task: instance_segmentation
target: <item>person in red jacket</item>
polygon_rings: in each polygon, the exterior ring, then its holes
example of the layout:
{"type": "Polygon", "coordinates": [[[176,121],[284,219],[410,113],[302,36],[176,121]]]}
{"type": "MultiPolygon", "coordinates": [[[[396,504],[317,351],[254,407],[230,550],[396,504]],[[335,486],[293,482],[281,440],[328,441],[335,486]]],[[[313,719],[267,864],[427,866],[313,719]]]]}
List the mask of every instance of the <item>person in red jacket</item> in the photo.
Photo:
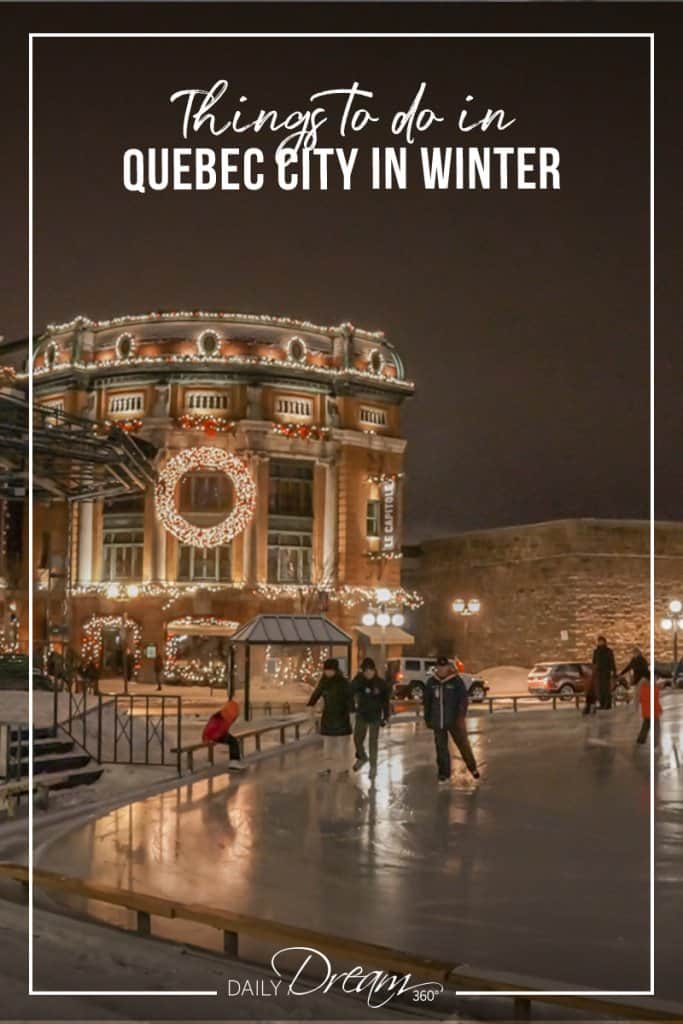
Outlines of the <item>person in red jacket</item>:
{"type": "Polygon", "coordinates": [[[240,709],[238,704],[234,699],[229,699],[220,710],[211,715],[204,728],[202,735],[202,741],[206,743],[222,743],[228,746],[231,760],[241,760],[240,747],[238,740],[230,734],[230,729],[239,715],[240,709]]]}
{"type": "MultiPolygon", "coordinates": [[[[642,724],[637,739],[637,744],[645,744],[650,730],[651,722],[651,702],[650,697],[651,693],[650,678],[641,678],[638,685],[635,703],[636,709],[640,709],[642,724]]],[[[662,711],[660,699],[659,686],[655,683],[654,696],[654,716],[655,720],[654,735],[654,746],[658,748],[660,740],[660,718],[662,711]]]]}

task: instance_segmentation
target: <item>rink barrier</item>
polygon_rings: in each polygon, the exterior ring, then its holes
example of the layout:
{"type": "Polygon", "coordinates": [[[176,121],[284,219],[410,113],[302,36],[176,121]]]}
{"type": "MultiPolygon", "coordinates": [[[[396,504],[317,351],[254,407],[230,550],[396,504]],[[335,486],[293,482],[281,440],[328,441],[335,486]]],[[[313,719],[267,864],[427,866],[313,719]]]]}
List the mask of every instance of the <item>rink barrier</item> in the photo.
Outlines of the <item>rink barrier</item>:
{"type": "MultiPolygon", "coordinates": [[[[247,740],[253,740],[254,746],[252,753],[260,753],[262,749],[262,737],[276,732],[279,736],[279,746],[286,746],[290,742],[298,742],[301,738],[301,726],[312,721],[310,715],[300,715],[286,720],[281,720],[268,725],[251,728],[238,733],[233,734],[239,745],[241,758],[247,757],[247,740]],[[288,740],[289,730],[293,730],[293,740],[288,740]]],[[[195,754],[200,751],[206,751],[209,765],[215,765],[215,743],[199,742],[172,749],[171,753],[176,754],[181,765],[183,756],[186,758],[187,769],[191,774],[195,769],[195,754]]]]}
{"type": "MultiPolygon", "coordinates": [[[[556,995],[545,994],[550,984],[546,980],[476,971],[464,964],[460,965],[410,954],[387,947],[332,935],[249,915],[171,900],[40,869],[33,868],[33,884],[43,890],[72,895],[124,909],[135,914],[137,935],[153,938],[152,921],[155,917],[209,926],[223,933],[223,948],[226,955],[238,961],[241,937],[279,945],[283,943],[313,947],[328,956],[389,972],[408,974],[419,980],[440,983],[454,995],[466,997],[469,990],[513,1000],[514,1020],[530,1020],[533,1003],[561,1005],[581,1012],[626,1020],[679,1021],[683,1020],[683,1007],[648,997],[620,1003],[610,997],[584,996],[579,993],[556,995]]],[[[26,865],[0,862],[0,876],[19,882],[28,896],[29,870],[26,865]]]]}

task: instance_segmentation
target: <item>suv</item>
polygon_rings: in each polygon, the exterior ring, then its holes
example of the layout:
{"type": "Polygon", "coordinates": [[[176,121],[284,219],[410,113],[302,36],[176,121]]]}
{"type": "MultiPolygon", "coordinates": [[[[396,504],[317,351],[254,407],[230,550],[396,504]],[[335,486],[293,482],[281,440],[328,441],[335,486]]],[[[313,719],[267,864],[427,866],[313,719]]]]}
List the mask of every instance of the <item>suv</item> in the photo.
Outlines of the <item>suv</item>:
{"type": "MultiPolygon", "coordinates": [[[[413,658],[392,659],[388,664],[388,678],[391,683],[394,697],[402,699],[408,698],[422,703],[424,696],[426,682],[436,664],[436,658],[413,658]]],[[[480,702],[484,700],[489,689],[488,684],[482,678],[459,670],[460,676],[465,684],[471,702],[480,702]]]]}
{"type": "MultiPolygon", "coordinates": [[[[528,689],[530,694],[537,696],[542,700],[547,700],[554,696],[558,696],[563,700],[572,700],[576,694],[585,693],[586,683],[591,679],[593,667],[590,663],[574,663],[548,662],[536,664],[528,674],[528,689]]],[[[629,689],[623,680],[616,680],[613,686],[613,695],[618,700],[626,699],[629,689]]]]}

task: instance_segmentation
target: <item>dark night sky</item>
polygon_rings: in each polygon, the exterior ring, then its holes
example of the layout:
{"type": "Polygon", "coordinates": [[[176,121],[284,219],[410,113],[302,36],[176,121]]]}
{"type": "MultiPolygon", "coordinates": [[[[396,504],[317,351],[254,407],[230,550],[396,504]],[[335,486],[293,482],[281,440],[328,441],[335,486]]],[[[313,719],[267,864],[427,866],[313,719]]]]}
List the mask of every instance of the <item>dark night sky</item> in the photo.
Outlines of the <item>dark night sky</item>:
{"type": "MultiPolygon", "coordinates": [[[[361,326],[383,329],[400,350],[419,391],[404,408],[408,450],[408,536],[413,539],[465,529],[580,515],[647,518],[649,505],[649,151],[648,43],[644,40],[222,40],[45,40],[36,42],[35,327],[82,313],[97,317],[157,309],[198,308],[280,313],[330,324],[349,319],[361,326]],[[561,192],[369,192],[358,179],[351,192],[282,193],[274,185],[261,192],[127,194],[121,186],[121,153],[127,146],[181,146],[180,112],[167,101],[172,90],[206,85],[223,76],[250,97],[249,107],[298,108],[312,91],[359,82],[375,92],[375,110],[396,110],[424,78],[432,106],[450,115],[450,128],[430,131],[428,145],[494,144],[489,137],[462,136],[454,130],[455,114],[469,91],[485,106],[503,106],[518,122],[502,138],[505,145],[551,145],[562,150],[561,192]]],[[[656,31],[658,97],[658,330],[657,341],[658,515],[680,519],[683,494],[673,433],[680,435],[680,200],[676,192],[679,120],[672,88],[680,95],[678,6],[450,5],[374,9],[366,5],[261,8],[122,5],[118,8],[4,7],[9,63],[3,69],[5,99],[9,98],[1,217],[6,228],[0,329],[8,338],[25,334],[25,30],[232,31],[242,30],[599,31],[656,31]]],[[[362,135],[360,145],[392,144],[387,129],[362,135]]],[[[212,141],[207,134],[199,144],[232,145],[231,136],[212,141]]]]}

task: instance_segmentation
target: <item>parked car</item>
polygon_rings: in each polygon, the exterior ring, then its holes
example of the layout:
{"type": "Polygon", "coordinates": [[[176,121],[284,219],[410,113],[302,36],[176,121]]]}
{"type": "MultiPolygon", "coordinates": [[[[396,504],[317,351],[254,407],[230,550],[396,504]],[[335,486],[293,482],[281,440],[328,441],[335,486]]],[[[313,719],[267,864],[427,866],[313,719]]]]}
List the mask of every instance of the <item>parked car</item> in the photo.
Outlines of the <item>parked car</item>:
{"type": "MultiPolygon", "coordinates": [[[[542,700],[547,700],[557,695],[561,700],[571,700],[578,694],[583,694],[592,674],[592,665],[588,663],[546,662],[536,664],[528,674],[528,689],[530,694],[537,696],[542,700]]],[[[617,678],[613,685],[613,694],[616,700],[628,699],[629,688],[625,681],[617,678]]]]}
{"type": "MultiPolygon", "coordinates": [[[[426,682],[436,664],[436,658],[421,658],[413,657],[396,659],[388,663],[389,678],[392,685],[393,695],[400,699],[409,699],[422,702],[424,695],[426,682]]],[[[484,700],[489,689],[485,679],[459,670],[459,674],[467,687],[470,700],[474,702],[480,702],[484,700]]]]}
{"type": "MultiPolygon", "coordinates": [[[[28,691],[29,685],[29,659],[27,655],[19,654],[1,654],[0,659],[0,690],[9,690],[28,691]]],[[[37,668],[33,666],[33,689],[38,690],[49,690],[53,688],[50,678],[37,668]]]]}

